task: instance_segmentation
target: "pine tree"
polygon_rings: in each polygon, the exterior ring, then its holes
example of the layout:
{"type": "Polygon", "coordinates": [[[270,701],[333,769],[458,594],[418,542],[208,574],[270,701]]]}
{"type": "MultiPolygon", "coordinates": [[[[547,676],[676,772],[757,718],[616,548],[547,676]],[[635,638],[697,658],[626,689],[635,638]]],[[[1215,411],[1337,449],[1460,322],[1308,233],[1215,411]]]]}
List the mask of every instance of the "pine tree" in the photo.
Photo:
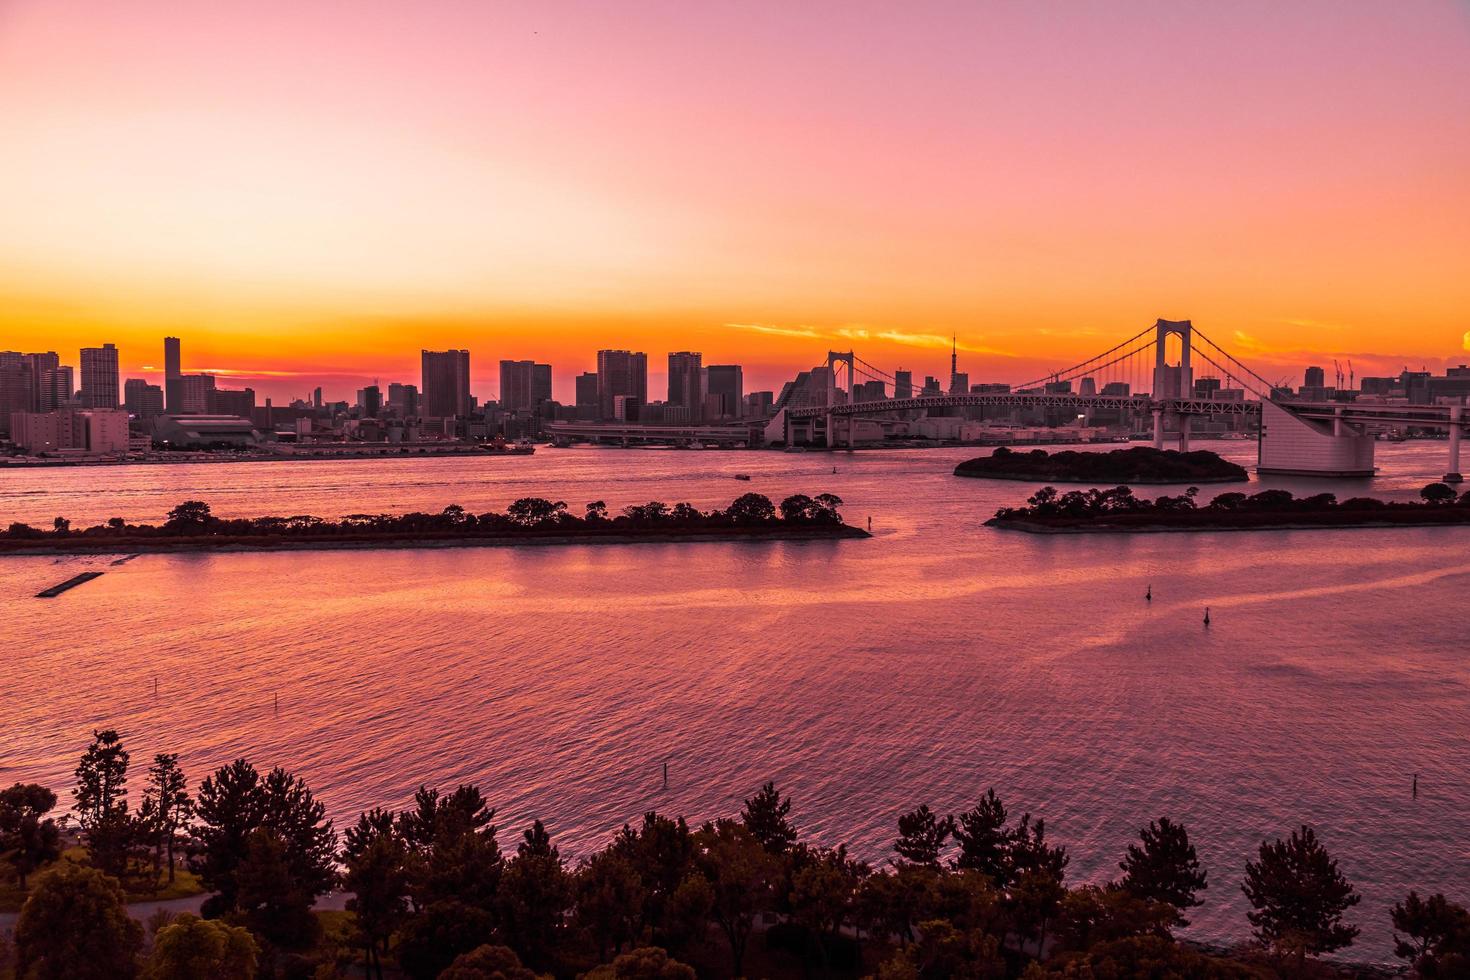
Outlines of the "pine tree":
{"type": "Polygon", "coordinates": [[[771,854],[784,854],[797,840],[797,830],[788,819],[791,803],[789,798],[783,798],[773,783],[768,781],[754,797],[745,800],[741,816],[744,826],[771,854]]]}
{"type": "Polygon", "coordinates": [[[1470,911],[1438,894],[1423,898],[1413,891],[1392,909],[1395,955],[1408,961],[1418,974],[1425,977],[1470,976],[1470,911]]]}
{"type": "Polygon", "coordinates": [[[129,861],[138,833],[138,828],[128,811],[126,783],[130,757],[116,730],[93,731],[94,737],[75,770],[76,786],[73,792],[76,813],[84,835],[92,862],[107,873],[121,878],[127,874],[129,861]]]}
{"type": "Polygon", "coordinates": [[[1295,953],[1299,962],[1309,954],[1331,952],[1352,944],[1360,929],[1343,921],[1343,914],[1361,900],[1311,828],[1304,825],[1287,839],[1261,843],[1258,862],[1248,862],[1242,889],[1254,910],[1246,914],[1259,941],[1275,950],[1295,953]]]}
{"type": "Polygon", "coordinates": [[[992,787],[975,807],[958,815],[953,835],[960,846],[960,853],[953,865],[959,869],[977,871],[987,876],[999,887],[1004,887],[1007,883],[1009,833],[1006,829],[1007,811],[992,787]]]}
{"type": "Polygon", "coordinates": [[[900,816],[898,821],[899,836],[895,843],[894,848],[902,858],[912,863],[932,867],[938,867],[941,852],[954,827],[952,817],[940,818],[924,804],[915,810],[900,816]]]}
{"type": "Polygon", "coordinates": [[[187,792],[187,780],[179,766],[177,754],[162,753],[155,756],[154,765],[148,770],[149,782],[145,791],[141,813],[143,821],[154,836],[155,846],[154,868],[156,876],[160,869],[163,858],[167,857],[167,881],[172,884],[175,880],[175,846],[179,833],[187,823],[192,812],[193,803],[187,792]]]}
{"type": "Polygon", "coordinates": [[[1130,845],[1119,868],[1125,873],[1119,884],[1136,897],[1165,904],[1175,910],[1175,925],[1182,927],[1190,925],[1182,913],[1201,904],[1196,892],[1206,888],[1206,874],[1199,863],[1194,846],[1190,843],[1186,829],[1164,817],[1140,830],[1140,844],[1130,845]]]}

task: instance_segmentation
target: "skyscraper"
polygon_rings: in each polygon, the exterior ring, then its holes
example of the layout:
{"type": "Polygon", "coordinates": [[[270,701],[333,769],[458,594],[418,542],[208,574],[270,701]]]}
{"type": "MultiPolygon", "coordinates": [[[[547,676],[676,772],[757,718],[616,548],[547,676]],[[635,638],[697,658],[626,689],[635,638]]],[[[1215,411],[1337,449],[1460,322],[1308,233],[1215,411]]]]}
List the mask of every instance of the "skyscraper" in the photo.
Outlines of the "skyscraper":
{"type": "Polygon", "coordinates": [[[633,398],[639,406],[647,402],[647,355],[643,352],[633,352],[626,350],[599,350],[597,356],[598,401],[600,417],[609,420],[616,418],[614,399],[618,397],[633,398]]]}
{"type": "Polygon", "coordinates": [[[1314,387],[1318,388],[1325,387],[1325,369],[1319,366],[1308,366],[1304,372],[1304,387],[1314,387]]]}
{"type": "Polygon", "coordinates": [[[743,371],[741,365],[711,365],[707,370],[707,382],[708,394],[718,399],[718,412],[721,417],[740,418],[743,408],[743,371]]]}
{"type": "Polygon", "coordinates": [[[527,360],[516,361],[502,360],[500,364],[500,408],[505,411],[530,412],[539,409],[543,402],[551,400],[551,366],[527,360]]]}
{"type": "Polygon", "coordinates": [[[417,417],[419,413],[419,394],[417,386],[398,383],[390,383],[388,387],[388,405],[394,414],[401,418],[408,418],[417,417]]]}
{"type": "Polygon", "coordinates": [[[182,387],[179,381],[182,377],[180,339],[175,337],[165,337],[164,344],[165,382],[164,386],[166,411],[171,414],[182,413],[182,387]]]}
{"type": "Polygon", "coordinates": [[[532,378],[532,404],[535,409],[541,409],[543,403],[553,401],[552,386],[552,368],[550,364],[537,364],[533,365],[532,378]]]}
{"type": "Polygon", "coordinates": [[[118,407],[120,399],[119,365],[117,348],[112,343],[106,343],[100,348],[82,348],[80,352],[81,370],[81,399],[84,407],[114,409],[118,407]]]}
{"type": "Polygon", "coordinates": [[[899,399],[913,398],[912,371],[899,369],[895,371],[894,398],[899,399]]]}
{"type": "Polygon", "coordinates": [[[164,390],[159,386],[148,383],[145,379],[131,378],[124,383],[124,401],[127,412],[140,422],[147,422],[164,413],[164,390]]]}
{"type": "Polygon", "coordinates": [[[438,352],[423,350],[421,364],[421,413],[428,418],[450,418],[469,415],[471,408],[469,387],[470,355],[468,350],[453,350],[438,352]]]}
{"type": "Polygon", "coordinates": [[[688,422],[701,421],[704,397],[702,367],[702,355],[697,352],[668,353],[668,393],[666,404],[670,406],[683,406],[687,411],[688,422]]]}
{"type": "Polygon", "coordinates": [[[578,375],[575,382],[575,395],[576,415],[579,420],[593,420],[599,417],[598,378],[596,372],[585,372],[578,375]]]}

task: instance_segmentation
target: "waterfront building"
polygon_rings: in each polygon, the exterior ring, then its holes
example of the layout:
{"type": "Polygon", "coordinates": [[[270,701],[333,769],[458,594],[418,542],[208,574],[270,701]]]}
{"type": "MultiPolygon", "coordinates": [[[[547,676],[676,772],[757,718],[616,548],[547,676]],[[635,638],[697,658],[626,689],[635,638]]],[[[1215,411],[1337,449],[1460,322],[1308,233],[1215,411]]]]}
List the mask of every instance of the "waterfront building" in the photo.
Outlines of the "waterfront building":
{"type": "Polygon", "coordinates": [[[120,400],[120,388],[118,350],[113,344],[107,343],[99,348],[81,348],[80,353],[81,379],[81,400],[84,407],[114,409],[118,407],[120,400]]]}
{"type": "Polygon", "coordinates": [[[701,420],[704,398],[704,382],[701,353],[688,351],[668,353],[668,396],[665,404],[682,406],[688,411],[688,418],[682,421],[697,422],[701,420]]]}
{"type": "MultiPolygon", "coordinates": [[[[419,392],[416,385],[397,383],[390,383],[388,387],[388,397],[387,404],[392,413],[401,418],[409,418],[416,417],[419,413],[419,392]]],[[[316,392],[317,407],[320,407],[320,388],[316,392]]]]}
{"type": "Polygon", "coordinates": [[[761,419],[770,417],[773,413],[774,392],[770,391],[757,391],[746,394],[743,399],[745,418],[761,419]]]}
{"type": "Polygon", "coordinates": [[[619,397],[632,398],[636,404],[645,404],[647,400],[647,353],[624,350],[599,350],[597,354],[597,369],[599,416],[604,419],[627,418],[615,412],[615,399],[619,397]]]}
{"type": "Polygon", "coordinates": [[[468,416],[472,408],[469,386],[470,368],[470,355],[468,350],[453,350],[438,352],[423,350],[421,354],[421,406],[423,415],[432,418],[451,418],[468,416]]]}
{"type": "Polygon", "coordinates": [[[131,378],[124,383],[124,406],[131,417],[141,423],[148,423],[155,417],[165,413],[164,389],[160,386],[152,384],[143,379],[131,378]]]}
{"type": "Polygon", "coordinates": [[[202,374],[185,375],[175,379],[177,395],[177,408],[169,407],[168,414],[210,415],[216,380],[214,375],[202,374]]]}
{"type": "Polygon", "coordinates": [[[47,412],[15,412],[10,417],[11,439],[29,454],[71,451],[89,454],[109,454],[126,452],[129,447],[129,420],[127,411],[115,409],[63,409],[47,412]]]}
{"type": "Polygon", "coordinates": [[[551,365],[539,364],[530,360],[501,360],[500,365],[500,381],[499,410],[506,412],[530,412],[538,410],[542,404],[552,400],[551,365]]]}
{"type": "Polygon", "coordinates": [[[184,412],[183,405],[181,354],[181,347],[179,337],[165,337],[164,343],[165,382],[164,386],[166,411],[173,413],[184,412]]]}
{"type": "Polygon", "coordinates": [[[206,449],[224,445],[239,448],[254,446],[259,442],[260,434],[251,420],[239,417],[207,414],[193,415],[178,415],[168,414],[153,419],[153,436],[156,441],[166,443],[176,448],[206,449]]]}
{"type": "MultiPolygon", "coordinates": [[[[377,418],[381,411],[382,405],[382,395],[380,387],[374,383],[357,391],[357,408],[360,416],[367,418],[377,418]]],[[[240,414],[238,413],[221,413],[225,414],[240,414]]]]}
{"type": "Polygon", "coordinates": [[[721,418],[741,418],[744,409],[743,370],[741,365],[712,365],[708,367],[706,374],[707,395],[715,399],[716,408],[712,417],[721,418]]]}

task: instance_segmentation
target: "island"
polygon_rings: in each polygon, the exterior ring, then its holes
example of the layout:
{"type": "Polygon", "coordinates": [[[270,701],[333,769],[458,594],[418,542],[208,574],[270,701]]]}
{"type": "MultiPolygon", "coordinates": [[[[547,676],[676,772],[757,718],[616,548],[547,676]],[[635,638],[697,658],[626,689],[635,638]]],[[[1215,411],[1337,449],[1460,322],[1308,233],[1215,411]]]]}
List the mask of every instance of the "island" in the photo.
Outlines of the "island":
{"type": "Polygon", "coordinates": [[[1041,450],[1019,453],[1002,446],[989,455],[968,460],[956,465],[954,475],[966,477],[1034,481],[1127,484],[1190,484],[1246,481],[1249,477],[1246,469],[1209,451],[1182,452],[1144,447],[1134,447],[1106,452],[1063,451],[1051,453],[1041,450]]]}
{"type": "Polygon", "coordinates": [[[454,547],[613,543],[870,538],[869,532],[845,523],[837,509],[843,501],[831,493],[790,495],[777,505],[760,493],[746,493],[725,508],[702,511],[687,503],[667,504],[657,501],[631,506],[613,515],[602,500],[587,504],[582,517],[568,511],[566,503],[534,497],[517,499],[502,513],[474,514],[455,504],[437,513],[353,514],[334,521],[306,515],[286,517],[219,518],[204,501],[185,501],[169,512],[163,525],[132,524],[115,517],[101,525],[75,530],[65,518],[57,518],[49,529],[14,522],[0,533],[0,555],[129,554],[161,552],[454,547]]]}
{"type": "Polygon", "coordinates": [[[1470,525],[1470,493],[1460,495],[1445,483],[1430,483],[1420,491],[1421,501],[1387,501],[1359,496],[1340,501],[1330,492],[1298,498],[1286,490],[1272,489],[1249,495],[1238,492],[1224,493],[1201,505],[1197,500],[1198,488],[1192,486],[1181,495],[1163,495],[1152,500],[1136,497],[1129,486],[1060,493],[1048,485],[1029,498],[1026,506],[1002,508],[984,524],[995,528],[1045,534],[1078,533],[1196,531],[1220,531],[1408,527],[1470,525]]]}

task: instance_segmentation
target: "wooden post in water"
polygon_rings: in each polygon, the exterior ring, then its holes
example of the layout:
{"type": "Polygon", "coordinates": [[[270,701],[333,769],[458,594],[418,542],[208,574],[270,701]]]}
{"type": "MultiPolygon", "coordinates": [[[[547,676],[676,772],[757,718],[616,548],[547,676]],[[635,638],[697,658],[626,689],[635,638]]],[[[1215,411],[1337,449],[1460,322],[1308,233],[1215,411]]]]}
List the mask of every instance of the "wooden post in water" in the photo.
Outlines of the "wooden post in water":
{"type": "Polygon", "coordinates": [[[1417,800],[1417,785],[1418,773],[1413,773],[1412,794],[1413,799],[1417,800]]]}
{"type": "Polygon", "coordinates": [[[668,783],[668,762],[663,762],[663,788],[667,789],[668,783]]]}

